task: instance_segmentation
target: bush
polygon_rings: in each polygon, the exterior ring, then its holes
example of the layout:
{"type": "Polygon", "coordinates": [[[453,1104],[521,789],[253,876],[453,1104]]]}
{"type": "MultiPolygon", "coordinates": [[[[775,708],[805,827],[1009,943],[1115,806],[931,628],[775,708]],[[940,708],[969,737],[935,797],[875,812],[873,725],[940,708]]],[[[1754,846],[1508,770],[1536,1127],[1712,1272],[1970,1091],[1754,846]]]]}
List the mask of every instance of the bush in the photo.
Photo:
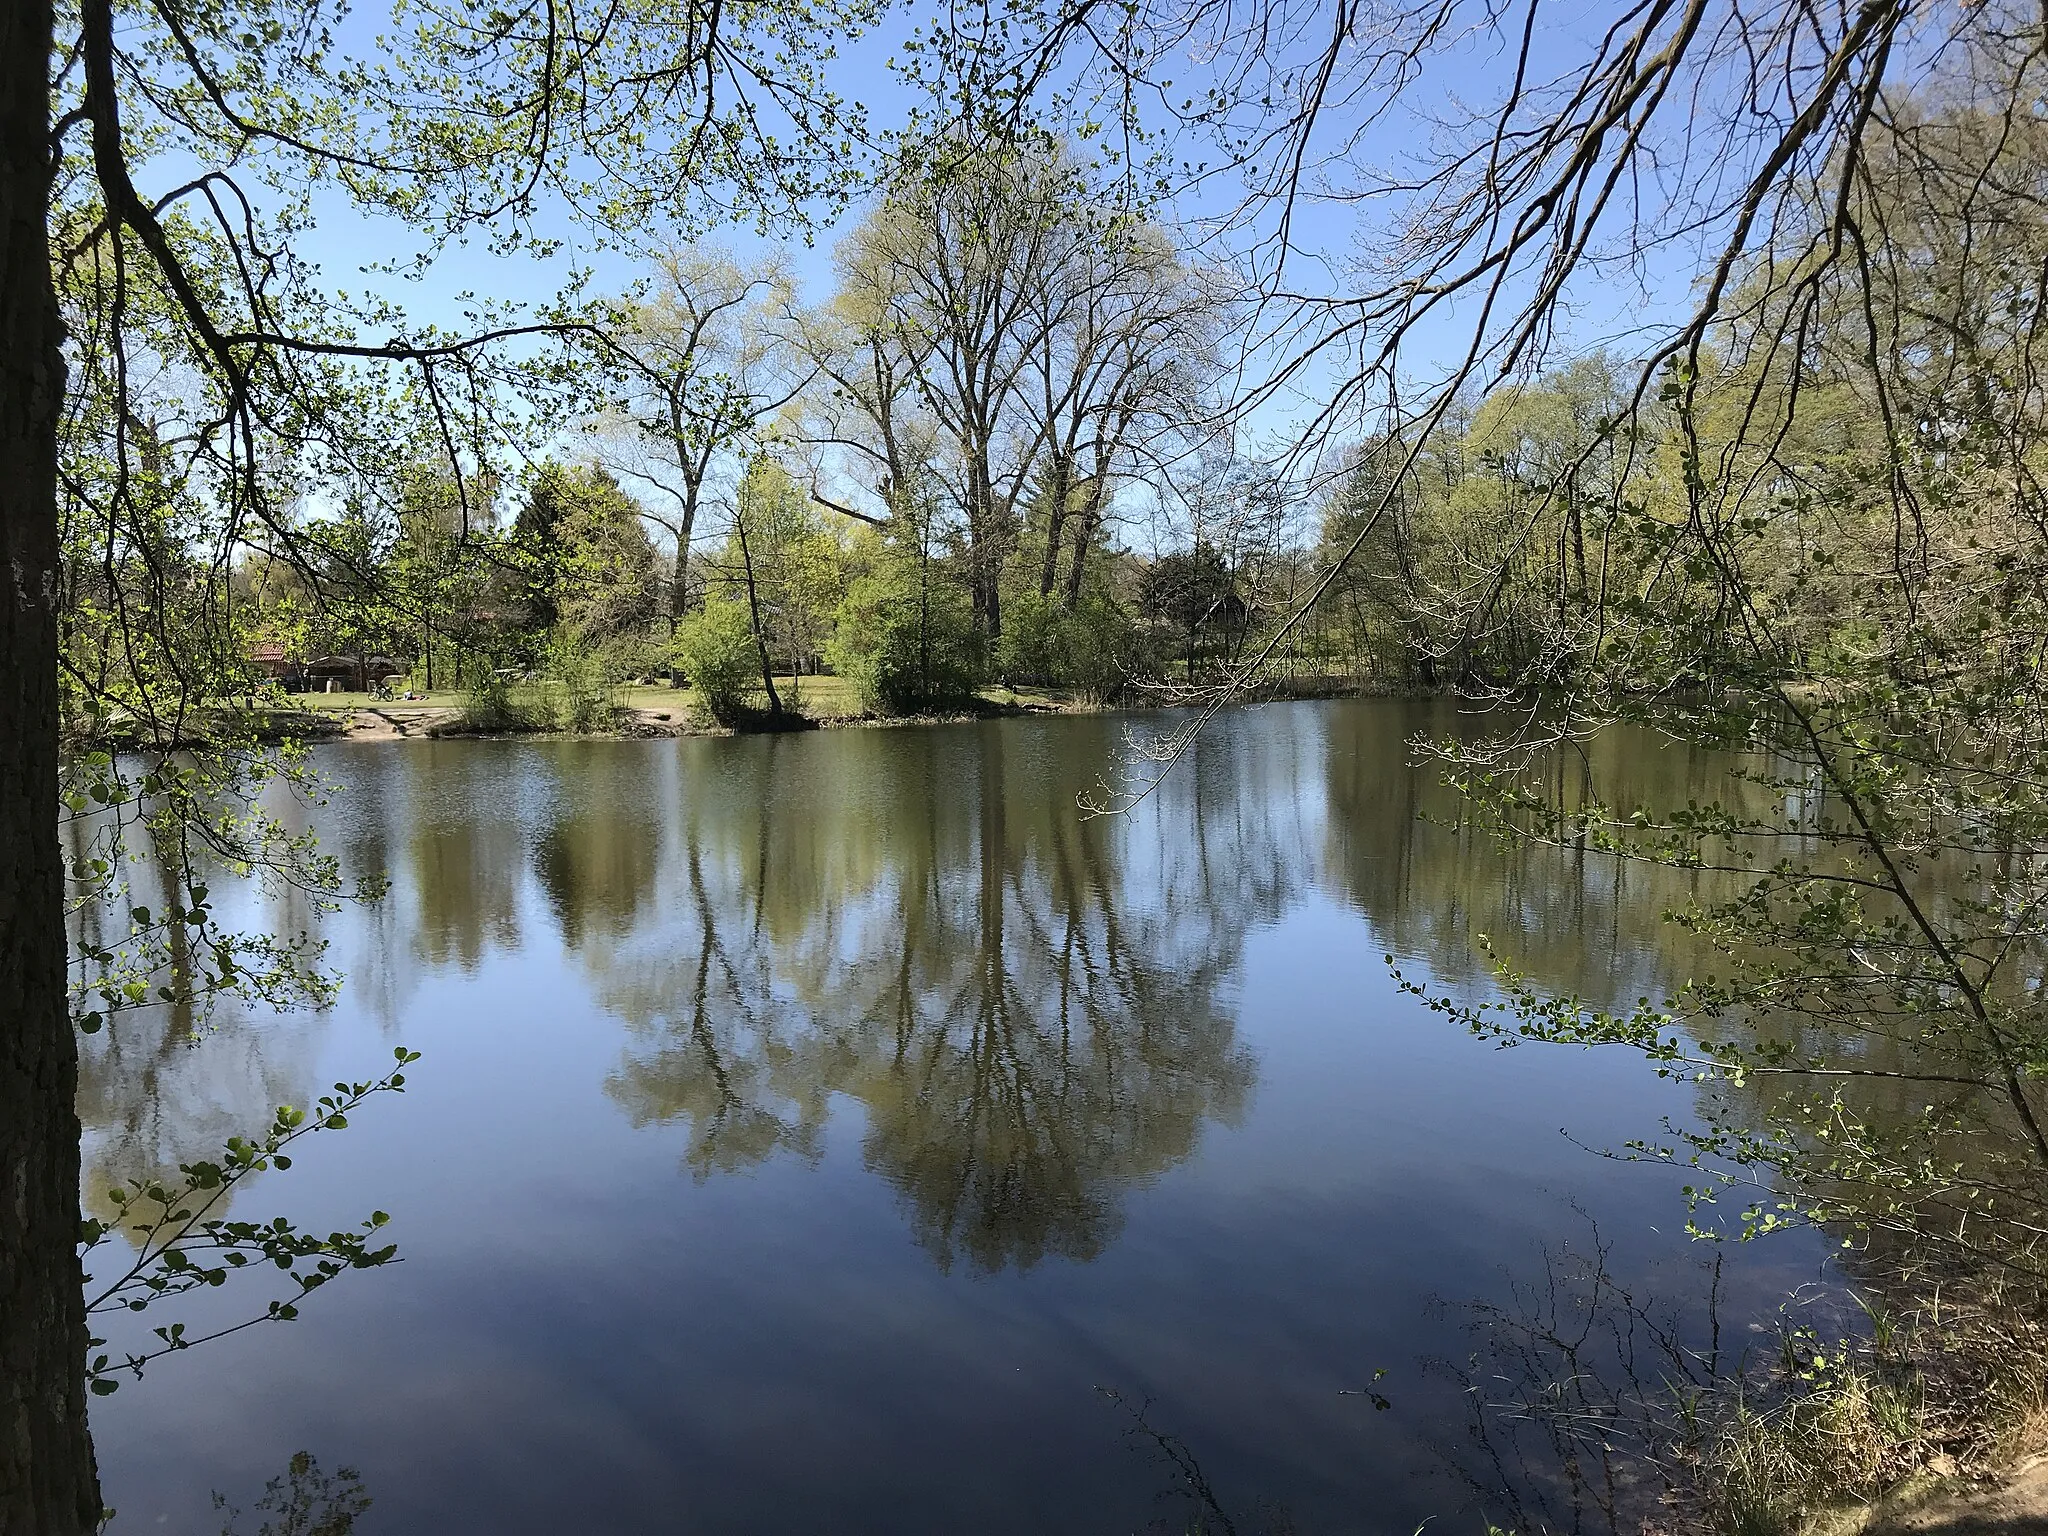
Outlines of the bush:
{"type": "Polygon", "coordinates": [[[1107,701],[1120,692],[1130,676],[1137,672],[1142,639],[1128,615],[1105,593],[1088,593],[1072,613],[1060,602],[1028,591],[1011,599],[1005,611],[1004,631],[999,644],[999,671],[1006,681],[1072,686],[1096,701],[1107,701]]]}
{"type": "Polygon", "coordinates": [[[1064,621],[1065,681],[1097,702],[1109,702],[1121,694],[1133,676],[1150,674],[1152,667],[1144,635],[1128,613],[1107,596],[1088,595],[1064,621]]]}
{"type": "Polygon", "coordinates": [[[583,733],[609,729],[615,721],[617,706],[613,694],[613,681],[603,658],[564,635],[551,646],[549,664],[551,722],[555,729],[583,733]]]}
{"type": "Polygon", "coordinates": [[[1028,590],[1006,597],[1003,618],[1003,631],[997,646],[996,671],[1005,682],[1050,684],[1064,681],[1066,663],[1061,611],[1057,602],[1028,590]]]}
{"type": "Polygon", "coordinates": [[[983,647],[961,594],[935,583],[922,589],[887,582],[885,577],[857,582],[843,604],[828,654],[836,671],[854,684],[865,707],[883,715],[907,715],[971,700],[983,676],[983,647]]]}
{"type": "Polygon", "coordinates": [[[472,732],[524,732],[545,728],[548,722],[544,702],[533,699],[528,689],[516,688],[509,677],[496,670],[481,669],[481,675],[473,679],[467,691],[459,722],[460,730],[472,732]]]}
{"type": "Polygon", "coordinates": [[[702,709],[718,724],[731,726],[752,707],[760,689],[760,657],[747,612],[741,603],[727,599],[713,599],[678,623],[673,642],[675,660],[698,693],[702,709]]]}

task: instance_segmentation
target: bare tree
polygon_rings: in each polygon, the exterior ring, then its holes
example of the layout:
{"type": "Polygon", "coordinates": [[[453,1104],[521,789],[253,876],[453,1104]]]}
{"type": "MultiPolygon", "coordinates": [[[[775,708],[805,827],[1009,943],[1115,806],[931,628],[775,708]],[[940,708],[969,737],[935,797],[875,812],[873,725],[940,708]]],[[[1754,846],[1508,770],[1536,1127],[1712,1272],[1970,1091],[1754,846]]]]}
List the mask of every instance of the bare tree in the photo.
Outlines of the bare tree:
{"type": "Polygon", "coordinates": [[[1071,544],[1063,596],[1069,609],[1078,601],[1089,551],[1112,506],[1118,477],[1149,457],[1171,457],[1215,412],[1210,392],[1218,323],[1228,304],[1221,275],[1189,268],[1160,228],[1140,220],[1083,210],[1081,235],[1039,284],[1035,297],[1036,343],[1028,367],[1027,446],[1041,457],[1047,515],[1039,582],[1040,596],[1054,592],[1061,550],[1071,544]]]}
{"type": "Polygon", "coordinates": [[[793,435],[844,472],[840,476],[872,498],[869,506],[829,493],[823,485],[824,462],[812,466],[810,491],[820,505],[871,526],[884,526],[892,515],[910,510],[919,497],[934,450],[935,426],[921,408],[914,382],[931,350],[921,337],[899,331],[885,297],[889,290],[888,260],[863,242],[848,240],[836,254],[840,288],[831,303],[818,311],[790,308],[784,316],[785,334],[813,369],[813,388],[799,396],[790,426],[793,435]]]}
{"type": "Polygon", "coordinates": [[[851,238],[861,253],[845,270],[878,284],[860,297],[899,356],[922,359],[908,375],[921,405],[937,425],[948,451],[942,463],[965,527],[968,576],[977,628],[992,637],[1001,629],[1000,574],[1033,455],[1009,453],[1007,438],[1027,386],[1027,367],[1042,337],[1044,310],[1036,301],[1046,276],[1076,236],[1061,210],[1072,187],[1071,170],[1062,160],[1022,151],[989,154],[942,141],[900,173],[890,194],[851,238]]]}
{"type": "Polygon", "coordinates": [[[648,515],[675,542],[667,611],[670,633],[689,609],[689,557],[709,490],[721,469],[736,479],[739,455],[806,380],[789,376],[794,355],[781,346],[773,322],[789,305],[793,282],[779,258],[744,266],[722,251],[699,247],[668,252],[658,259],[654,295],[633,307],[628,328],[603,338],[598,349],[620,381],[613,409],[596,424],[613,439],[607,462],[615,471],[664,491],[675,509],[670,517],[650,508],[648,515]]]}
{"type": "Polygon", "coordinates": [[[990,636],[1001,631],[1000,573],[1017,540],[1026,493],[1038,489],[1048,516],[1038,589],[1050,596],[1071,537],[1066,601],[1077,599],[1089,547],[1111,506],[1117,480],[1148,442],[1206,412],[1201,383],[1226,291],[1218,276],[1186,267],[1162,230],[1105,202],[1071,154],[1033,142],[988,146],[963,134],[939,136],[905,160],[887,194],[839,253],[840,292],[829,316],[794,317],[795,335],[817,363],[829,396],[809,431],[814,443],[847,452],[875,472],[884,508],[917,467],[959,514],[977,625],[990,636]]]}

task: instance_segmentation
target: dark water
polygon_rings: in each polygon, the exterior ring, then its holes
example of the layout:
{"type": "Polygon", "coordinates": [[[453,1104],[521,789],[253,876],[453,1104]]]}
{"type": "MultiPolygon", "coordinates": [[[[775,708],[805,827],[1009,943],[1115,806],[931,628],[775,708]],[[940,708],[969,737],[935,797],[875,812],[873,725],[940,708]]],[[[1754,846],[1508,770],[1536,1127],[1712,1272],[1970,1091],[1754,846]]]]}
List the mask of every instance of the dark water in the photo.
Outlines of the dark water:
{"type": "MultiPolygon", "coordinates": [[[[1567,856],[1513,856],[1437,821],[1457,808],[1403,741],[1459,722],[1445,708],[1369,702],[1272,706],[1228,715],[1154,796],[1127,817],[1082,821],[1074,797],[1123,762],[1126,721],[1082,718],[742,740],[389,743],[319,749],[335,799],[302,814],[352,870],[389,872],[386,901],[323,918],[284,895],[249,896],[239,921],[322,933],[347,987],[327,1014],[220,1013],[196,1039],[171,1020],[132,1018],[86,1045],[87,1186],[176,1165],[410,1046],[424,1053],[410,1086],[243,1190],[234,1213],[336,1225],[384,1207],[405,1262],[322,1291],[297,1324],[264,1326],[163,1362],[95,1408],[113,1529],[220,1531],[213,1489],[245,1506],[297,1451],[357,1468],[373,1503],[358,1532],[762,1531],[1109,1532],[1221,1528],[1143,1422],[1169,1438],[1240,1531],[1477,1531],[1490,1464],[1469,1434],[1473,1302],[1506,1300],[1562,1242],[1604,1243],[1617,1276],[1680,1294],[1699,1280],[1675,1177],[1592,1154],[1689,1112],[1686,1095],[1625,1056],[1481,1044],[1398,989],[1388,966],[1453,989],[1484,986],[1472,939],[1487,932],[1542,980],[1602,1000],[1659,992],[1689,964],[1657,922],[1683,885],[1567,856]]],[[[1643,739],[1614,739],[1592,765],[1618,798],[1705,798],[1724,765],[1643,739]]],[[[1762,1307],[1812,1269],[1817,1246],[1796,1238],[1732,1255],[1723,1289],[1733,1310],[1762,1307]]],[[[177,1316],[231,1320],[248,1299],[216,1294],[177,1316]]]]}

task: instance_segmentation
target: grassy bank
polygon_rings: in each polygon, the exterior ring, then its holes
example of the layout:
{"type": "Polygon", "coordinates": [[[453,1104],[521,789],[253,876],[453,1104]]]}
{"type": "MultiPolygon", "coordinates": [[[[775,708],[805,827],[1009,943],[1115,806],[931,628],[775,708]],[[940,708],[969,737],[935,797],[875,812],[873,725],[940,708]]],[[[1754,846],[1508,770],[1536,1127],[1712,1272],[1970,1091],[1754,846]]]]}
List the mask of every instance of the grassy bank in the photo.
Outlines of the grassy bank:
{"type": "MultiPolygon", "coordinates": [[[[776,678],[785,711],[819,727],[901,724],[1016,714],[1124,711],[1171,706],[1180,700],[1172,690],[1140,691],[1111,707],[1092,701],[1077,690],[1046,687],[993,685],[957,706],[911,716],[882,716],[865,707],[851,681],[827,674],[776,678]]],[[[359,739],[409,739],[425,736],[469,734],[539,734],[558,730],[543,710],[510,711],[486,722],[475,719],[473,698],[459,690],[437,690],[416,698],[393,700],[355,691],[308,695],[301,701],[308,716],[332,723],[334,729],[323,734],[359,739]]],[[[654,684],[630,684],[608,690],[614,710],[610,728],[585,729],[574,734],[629,736],[729,733],[712,722],[698,689],[654,684]]],[[[1268,700],[1339,696],[1360,691],[1349,678],[1315,678],[1267,682],[1247,694],[1247,699],[1268,700]]]]}
{"type": "Polygon", "coordinates": [[[1850,1536],[1861,1532],[1924,1531],[2036,1532],[2048,1530],[2048,1481],[2026,1476],[2048,1444],[2048,1312],[2038,1282],[2003,1267],[1991,1276],[1914,1276],[1887,1295],[1857,1290],[1868,1324],[1850,1336],[1827,1339],[1793,1330],[1783,1337],[1778,1359],[1744,1381],[1731,1384],[1678,1457],[1704,1525],[1719,1536],[1850,1536]]]}

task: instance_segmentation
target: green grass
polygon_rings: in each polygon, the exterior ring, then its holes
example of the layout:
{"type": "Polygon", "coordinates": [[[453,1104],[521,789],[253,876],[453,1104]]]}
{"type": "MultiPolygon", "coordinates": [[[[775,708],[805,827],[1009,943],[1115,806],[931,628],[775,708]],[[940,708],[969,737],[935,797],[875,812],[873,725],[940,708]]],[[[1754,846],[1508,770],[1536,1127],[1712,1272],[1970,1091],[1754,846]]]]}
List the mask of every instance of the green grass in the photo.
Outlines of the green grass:
{"type": "MultiPolygon", "coordinates": [[[[309,710],[342,717],[366,710],[403,718],[464,709],[468,696],[460,690],[438,689],[416,700],[382,699],[357,691],[295,695],[292,703],[309,710]]],[[[827,675],[776,678],[785,706],[798,707],[805,716],[823,721],[857,718],[865,713],[853,684],[845,678],[827,675]]],[[[636,683],[621,686],[613,694],[619,706],[681,721],[691,718],[696,701],[695,689],[636,683]]],[[[1060,708],[1072,700],[1065,690],[1031,687],[1012,689],[994,685],[981,691],[980,698],[1000,706],[1060,708]]]]}

